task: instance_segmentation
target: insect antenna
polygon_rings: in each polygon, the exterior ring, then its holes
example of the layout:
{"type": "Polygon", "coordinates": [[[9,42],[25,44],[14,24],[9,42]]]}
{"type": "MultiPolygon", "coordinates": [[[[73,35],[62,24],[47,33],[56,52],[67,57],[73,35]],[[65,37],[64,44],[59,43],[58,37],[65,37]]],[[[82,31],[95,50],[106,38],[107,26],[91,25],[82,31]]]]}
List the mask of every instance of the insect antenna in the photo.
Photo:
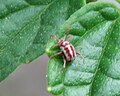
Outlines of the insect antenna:
{"type": "Polygon", "coordinates": [[[66,24],[66,31],[65,42],[67,38],[69,34],[70,29],[69,31],[69,25],[67,21],[66,24]]]}
{"type": "Polygon", "coordinates": [[[50,34],[50,38],[54,38],[59,42],[62,40],[57,37],[58,36],[51,35],[50,34]]]}

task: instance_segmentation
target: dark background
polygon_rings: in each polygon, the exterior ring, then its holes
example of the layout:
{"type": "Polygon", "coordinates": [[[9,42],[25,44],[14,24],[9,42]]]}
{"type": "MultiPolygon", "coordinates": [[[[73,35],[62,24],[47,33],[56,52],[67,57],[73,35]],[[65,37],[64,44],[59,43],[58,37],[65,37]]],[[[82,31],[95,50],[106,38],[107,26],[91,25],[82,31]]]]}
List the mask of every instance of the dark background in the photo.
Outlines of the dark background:
{"type": "Polygon", "coordinates": [[[47,83],[46,78],[47,68],[48,60],[49,60],[47,56],[48,55],[44,55],[40,57],[34,61],[29,64],[23,64],[20,66],[8,77],[0,84],[0,96],[51,96],[47,91],[47,83]]]}

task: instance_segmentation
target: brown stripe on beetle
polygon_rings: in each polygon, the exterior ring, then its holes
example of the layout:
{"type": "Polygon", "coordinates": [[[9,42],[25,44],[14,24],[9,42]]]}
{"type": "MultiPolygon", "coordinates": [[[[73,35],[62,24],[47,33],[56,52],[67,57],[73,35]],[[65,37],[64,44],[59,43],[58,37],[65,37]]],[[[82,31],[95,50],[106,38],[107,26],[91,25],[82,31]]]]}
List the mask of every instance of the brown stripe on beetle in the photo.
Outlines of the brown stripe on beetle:
{"type": "Polygon", "coordinates": [[[73,47],[70,45],[71,51],[72,49],[73,57],[75,57],[75,55],[73,47]]]}

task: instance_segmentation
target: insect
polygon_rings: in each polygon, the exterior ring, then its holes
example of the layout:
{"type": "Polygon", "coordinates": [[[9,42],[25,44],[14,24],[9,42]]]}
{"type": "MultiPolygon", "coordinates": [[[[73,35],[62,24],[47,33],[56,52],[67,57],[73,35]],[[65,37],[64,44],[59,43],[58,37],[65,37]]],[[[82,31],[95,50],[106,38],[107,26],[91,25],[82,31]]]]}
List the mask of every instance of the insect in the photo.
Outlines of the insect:
{"type": "Polygon", "coordinates": [[[66,40],[69,34],[67,32],[65,39],[64,40],[60,39],[56,36],[51,35],[51,36],[49,37],[54,38],[58,41],[58,44],[55,44],[54,47],[55,47],[59,46],[61,50],[61,51],[56,54],[53,55],[49,58],[52,58],[59,55],[62,55],[64,60],[63,68],[67,67],[66,66],[66,61],[70,62],[74,60],[75,60],[76,56],[76,55],[80,55],[83,59],[82,55],[81,55],[77,52],[76,52],[74,47],[70,42],[66,40]]]}

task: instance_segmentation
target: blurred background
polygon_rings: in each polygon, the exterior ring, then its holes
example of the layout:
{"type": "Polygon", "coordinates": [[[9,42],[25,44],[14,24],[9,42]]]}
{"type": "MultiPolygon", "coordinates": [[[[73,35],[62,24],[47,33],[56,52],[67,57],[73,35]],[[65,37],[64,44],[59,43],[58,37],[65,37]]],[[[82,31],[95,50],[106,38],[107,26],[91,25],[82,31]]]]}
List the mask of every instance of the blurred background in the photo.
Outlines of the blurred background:
{"type": "Polygon", "coordinates": [[[23,64],[20,66],[8,77],[0,84],[0,96],[51,96],[47,91],[47,82],[46,80],[47,66],[49,58],[48,59],[47,55],[42,55],[44,56],[41,56],[34,61],[29,64],[23,64]]]}
{"type": "MultiPolygon", "coordinates": [[[[49,60],[47,56],[48,55],[44,55],[42,56],[41,56],[29,64],[24,64],[20,66],[7,78],[0,84],[0,96],[51,96],[50,93],[47,92],[47,85],[46,76],[48,60],[49,60]]],[[[114,0],[103,0],[106,1],[114,3],[120,8],[120,5],[114,0]]],[[[102,0],[97,0],[100,1],[104,1],[102,0]]]]}

